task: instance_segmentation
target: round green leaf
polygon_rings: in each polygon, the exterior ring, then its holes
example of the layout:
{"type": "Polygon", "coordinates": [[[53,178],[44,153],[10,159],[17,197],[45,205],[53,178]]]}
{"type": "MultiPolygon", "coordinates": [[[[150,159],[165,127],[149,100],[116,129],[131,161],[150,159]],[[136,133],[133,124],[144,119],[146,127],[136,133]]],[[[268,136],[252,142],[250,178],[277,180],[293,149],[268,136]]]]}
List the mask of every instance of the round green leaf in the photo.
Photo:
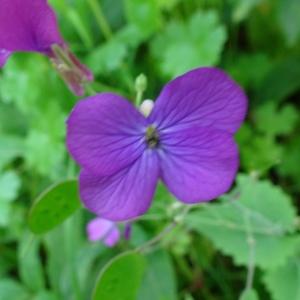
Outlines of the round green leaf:
{"type": "Polygon", "coordinates": [[[92,300],[129,300],[136,299],[138,290],[141,284],[143,275],[145,268],[145,261],[144,257],[140,254],[135,252],[128,252],[118,256],[108,263],[106,267],[101,272],[97,281],[92,300]]]}
{"type": "Polygon", "coordinates": [[[77,210],[80,206],[80,201],[78,193],[78,185],[77,180],[73,179],[64,181],[52,186],[41,194],[36,201],[32,208],[30,212],[28,221],[30,230],[34,233],[38,234],[42,234],[47,232],[57,226],[63,222],[77,210]]]}

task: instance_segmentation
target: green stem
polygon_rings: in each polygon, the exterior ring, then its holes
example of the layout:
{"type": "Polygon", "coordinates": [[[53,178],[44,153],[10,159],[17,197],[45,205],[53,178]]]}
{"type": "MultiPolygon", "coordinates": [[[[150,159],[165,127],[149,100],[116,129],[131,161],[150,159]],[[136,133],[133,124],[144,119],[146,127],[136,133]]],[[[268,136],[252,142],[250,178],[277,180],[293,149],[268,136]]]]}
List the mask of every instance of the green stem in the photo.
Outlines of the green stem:
{"type": "Polygon", "coordinates": [[[95,16],[97,22],[106,40],[109,40],[113,35],[112,31],[109,24],[106,19],[103,12],[100,2],[96,0],[88,0],[88,2],[95,16]]]}

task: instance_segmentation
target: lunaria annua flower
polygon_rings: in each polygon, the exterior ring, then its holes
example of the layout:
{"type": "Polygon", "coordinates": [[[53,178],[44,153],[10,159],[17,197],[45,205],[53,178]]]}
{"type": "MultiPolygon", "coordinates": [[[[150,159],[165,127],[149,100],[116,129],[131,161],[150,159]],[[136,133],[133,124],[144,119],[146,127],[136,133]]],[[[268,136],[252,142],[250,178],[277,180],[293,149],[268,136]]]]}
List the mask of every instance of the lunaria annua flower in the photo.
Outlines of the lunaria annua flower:
{"type": "Polygon", "coordinates": [[[120,238],[120,232],[118,226],[117,228],[117,224],[111,221],[104,219],[98,217],[90,221],[87,226],[87,234],[90,241],[103,241],[104,244],[110,247],[112,247],[117,244],[120,238]]]}
{"type": "Polygon", "coordinates": [[[156,101],[150,114],[147,118],[135,108],[129,101],[113,93],[103,93],[90,97],[77,103],[67,122],[67,145],[70,153],[82,168],[79,180],[81,198],[86,208],[104,218],[116,221],[134,218],[146,212],[150,205],[159,179],[166,185],[172,194],[181,201],[188,204],[211,200],[226,192],[230,187],[235,177],[238,167],[238,150],[233,138],[234,134],[240,126],[245,116],[247,105],[247,99],[241,88],[222,71],[214,68],[198,68],[183,75],[166,84],[156,101]]]}
{"type": "Polygon", "coordinates": [[[75,56],[70,52],[68,47],[60,35],[56,18],[55,13],[48,4],[46,0],[0,0],[0,67],[3,66],[11,53],[24,51],[27,52],[38,52],[43,54],[49,56],[55,67],[72,91],[78,95],[82,95],[84,91],[82,86],[85,81],[89,81],[93,79],[93,75],[85,66],[81,64],[75,56]]]}
{"type": "MultiPolygon", "coordinates": [[[[87,231],[88,239],[91,241],[102,241],[106,246],[111,247],[112,247],[117,244],[120,239],[121,236],[120,231],[117,224],[111,221],[98,217],[89,222],[87,226],[87,231]]],[[[130,223],[126,223],[124,229],[124,237],[129,240],[131,229],[131,225],[130,223]]]]}

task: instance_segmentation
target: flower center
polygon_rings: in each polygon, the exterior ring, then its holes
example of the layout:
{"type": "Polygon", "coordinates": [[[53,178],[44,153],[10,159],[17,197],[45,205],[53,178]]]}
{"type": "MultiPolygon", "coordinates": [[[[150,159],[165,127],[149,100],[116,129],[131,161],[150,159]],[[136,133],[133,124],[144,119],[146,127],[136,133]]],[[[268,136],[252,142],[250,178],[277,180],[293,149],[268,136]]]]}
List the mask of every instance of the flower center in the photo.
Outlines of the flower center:
{"type": "Polygon", "coordinates": [[[149,148],[157,148],[159,146],[160,140],[158,132],[156,128],[152,125],[146,129],[146,134],[145,139],[146,137],[146,142],[149,148]]]}

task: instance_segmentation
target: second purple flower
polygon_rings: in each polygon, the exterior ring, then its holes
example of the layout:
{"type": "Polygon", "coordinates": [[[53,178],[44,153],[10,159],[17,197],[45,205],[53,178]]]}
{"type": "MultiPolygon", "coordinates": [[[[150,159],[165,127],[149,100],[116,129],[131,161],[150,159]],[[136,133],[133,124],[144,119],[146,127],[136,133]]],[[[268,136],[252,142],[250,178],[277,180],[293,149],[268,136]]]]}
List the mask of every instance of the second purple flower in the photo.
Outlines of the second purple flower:
{"type": "Polygon", "coordinates": [[[120,96],[110,93],[104,93],[93,96],[81,101],[76,105],[67,122],[67,144],[69,151],[82,168],[79,181],[81,198],[86,208],[104,218],[115,221],[122,221],[134,218],[146,212],[151,203],[158,180],[162,180],[172,194],[181,201],[190,204],[214,199],[224,193],[230,188],[238,168],[238,151],[233,136],[244,119],[247,107],[247,99],[241,88],[227,75],[223,71],[213,68],[200,68],[191,71],[169,82],[163,89],[156,101],[153,109],[149,116],[145,117],[128,101],[120,96]]]}

